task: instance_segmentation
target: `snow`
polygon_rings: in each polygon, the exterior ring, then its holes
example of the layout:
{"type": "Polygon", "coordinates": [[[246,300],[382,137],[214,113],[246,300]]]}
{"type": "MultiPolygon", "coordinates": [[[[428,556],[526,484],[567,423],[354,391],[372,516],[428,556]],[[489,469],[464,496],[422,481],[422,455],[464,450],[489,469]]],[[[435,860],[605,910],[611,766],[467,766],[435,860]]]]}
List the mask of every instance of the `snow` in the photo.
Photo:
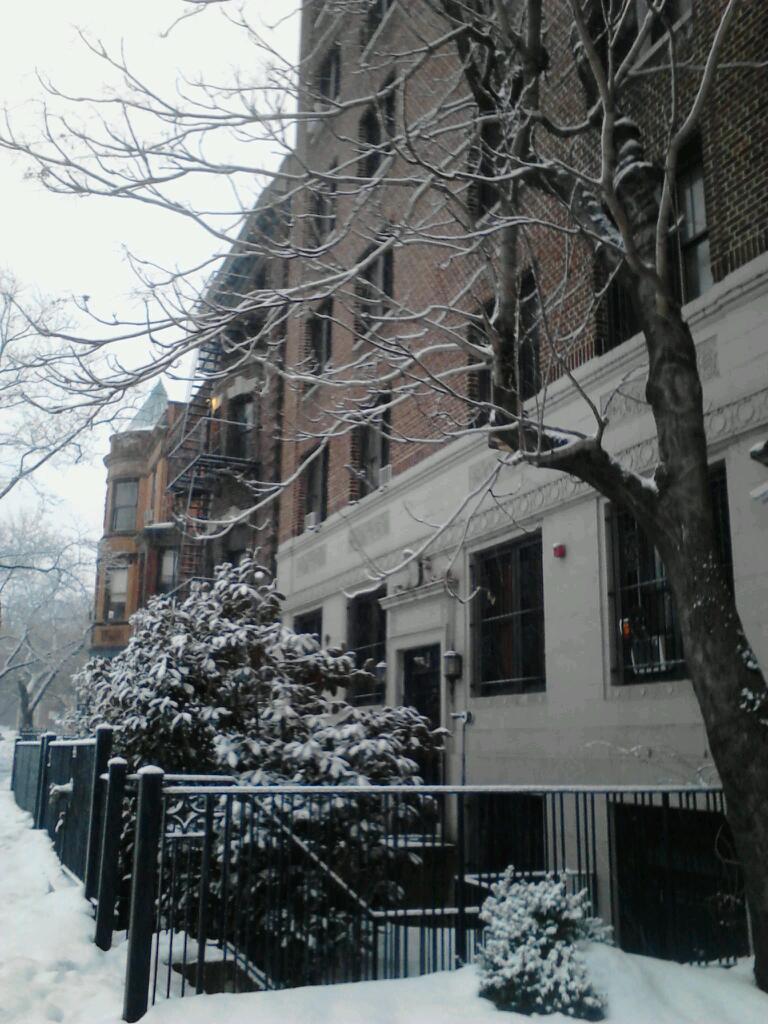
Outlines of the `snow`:
{"type": "MultiPolygon", "coordinates": [[[[255,994],[201,996],[157,1004],[144,1019],[147,1024],[264,1024],[460,1024],[530,1024],[533,1019],[559,1024],[575,1019],[559,1013],[537,1018],[497,1011],[489,1001],[477,997],[478,979],[474,967],[463,970],[398,981],[369,982],[255,994]]],[[[747,965],[728,971],[719,968],[699,969],[621,953],[609,946],[591,946],[585,957],[596,988],[608,994],[608,1024],[764,1024],[768,1017],[768,998],[752,986],[747,965]]],[[[101,1021],[97,1024],[118,1024],[112,1021],[101,1021]]]]}
{"type": "MultiPolygon", "coordinates": [[[[30,817],[16,807],[8,788],[13,740],[7,733],[0,743],[0,1021],[4,1024],[120,1024],[126,947],[124,940],[106,954],[93,945],[93,919],[80,887],[62,873],[46,834],[30,829],[30,817]]],[[[398,981],[371,982],[253,994],[195,996],[159,1002],[143,1019],[144,1024],[307,1024],[531,1024],[531,1017],[497,1011],[490,1002],[477,997],[478,977],[473,967],[457,971],[398,981]]],[[[768,1017],[768,997],[755,989],[748,962],[732,970],[688,967],[625,954],[609,946],[593,945],[585,953],[589,974],[596,989],[607,995],[609,1024],[764,1024],[768,1017]]],[[[555,1024],[574,1020],[556,1013],[543,1019],[555,1024]]]]}
{"type": "Polygon", "coordinates": [[[39,1024],[54,1021],[64,1024],[94,1024],[101,1021],[118,1021],[121,1014],[125,943],[108,956],[93,944],[93,921],[89,906],[83,898],[82,889],[63,874],[46,833],[30,829],[31,817],[17,808],[8,787],[14,740],[6,734],[0,742],[0,954],[0,1021],[4,1024],[39,1024]]]}

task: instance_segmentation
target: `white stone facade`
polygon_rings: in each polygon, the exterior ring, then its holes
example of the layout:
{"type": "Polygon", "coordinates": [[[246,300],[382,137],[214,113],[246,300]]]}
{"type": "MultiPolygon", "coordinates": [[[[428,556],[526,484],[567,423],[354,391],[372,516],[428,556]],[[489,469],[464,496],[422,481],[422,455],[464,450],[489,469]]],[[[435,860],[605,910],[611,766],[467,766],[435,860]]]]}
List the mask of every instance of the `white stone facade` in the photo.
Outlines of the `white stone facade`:
{"type": "MultiPolygon", "coordinates": [[[[371,584],[367,567],[390,569],[401,562],[404,549],[417,550],[432,536],[420,584],[413,564],[387,579],[387,702],[402,702],[404,651],[434,643],[463,655],[464,675],[453,684],[441,679],[441,724],[453,727],[451,715],[468,708],[475,718],[466,731],[467,779],[473,783],[613,783],[687,782],[712,773],[702,722],[690,683],[685,680],[619,686],[612,670],[616,630],[610,597],[610,549],[606,501],[586,486],[561,474],[523,466],[504,468],[495,492],[503,497],[469,506],[442,532],[433,527],[454,518],[461,503],[495,467],[499,456],[474,437],[439,448],[434,455],[397,476],[383,489],[331,516],[318,528],[279,546],[277,582],[287,597],[286,619],[322,607],[325,643],[347,642],[347,595],[371,584]],[[473,658],[470,605],[448,594],[470,595],[470,563],[474,553],[520,535],[526,530],[541,530],[543,555],[546,688],[543,693],[478,697],[471,692],[473,658]],[[566,545],[565,558],[553,558],[553,545],[566,545]]],[[[768,662],[768,506],[750,496],[764,480],[765,468],[749,457],[750,449],[768,434],[768,256],[760,256],[716,285],[685,309],[699,349],[711,462],[725,464],[737,603],[750,641],[763,666],[768,662]]],[[[610,400],[606,446],[631,468],[642,472],[655,464],[654,428],[644,401],[643,343],[639,336],[576,370],[574,377],[603,411],[610,400]]],[[[566,379],[553,385],[546,408],[548,423],[589,429],[589,409],[566,379]]],[[[459,726],[447,742],[446,781],[459,782],[461,738],[459,726]]]]}

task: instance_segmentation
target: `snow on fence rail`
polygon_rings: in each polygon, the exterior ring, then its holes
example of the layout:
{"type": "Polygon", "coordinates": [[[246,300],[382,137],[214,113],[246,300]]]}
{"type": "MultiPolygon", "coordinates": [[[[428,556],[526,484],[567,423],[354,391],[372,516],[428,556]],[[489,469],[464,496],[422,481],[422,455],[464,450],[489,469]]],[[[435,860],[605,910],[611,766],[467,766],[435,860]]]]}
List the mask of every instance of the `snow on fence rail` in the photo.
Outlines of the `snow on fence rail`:
{"type": "MultiPolygon", "coordinates": [[[[96,875],[86,872],[96,896],[96,943],[108,950],[117,922],[130,929],[123,1019],[137,1021],[157,999],[205,991],[240,991],[414,975],[449,969],[472,958],[483,936],[478,911],[500,873],[512,862],[523,879],[535,881],[550,873],[565,880],[570,892],[587,889],[594,911],[614,926],[617,942],[625,950],[691,962],[729,961],[747,951],[747,928],[740,873],[730,850],[722,793],[718,787],[461,786],[241,787],[232,777],[164,775],[158,768],[129,775],[125,761],[112,759],[105,774],[104,746],[94,766],[88,850],[99,849],[96,875]],[[129,843],[132,850],[131,888],[121,888],[129,843]]],[[[32,756],[18,743],[14,776],[18,801],[32,756]]]]}

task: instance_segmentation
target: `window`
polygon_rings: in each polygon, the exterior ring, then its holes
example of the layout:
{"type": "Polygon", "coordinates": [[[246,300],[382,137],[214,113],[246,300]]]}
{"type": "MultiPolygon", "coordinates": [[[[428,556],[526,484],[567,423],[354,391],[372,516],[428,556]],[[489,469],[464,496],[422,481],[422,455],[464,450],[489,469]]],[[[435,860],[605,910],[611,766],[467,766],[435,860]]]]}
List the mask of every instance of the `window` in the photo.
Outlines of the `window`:
{"type": "Polygon", "coordinates": [[[337,167],[333,164],[328,173],[328,178],[318,182],[311,193],[311,227],[314,245],[321,245],[334,230],[336,218],[336,182],[333,177],[337,167]]]}
{"type": "Polygon", "coordinates": [[[381,484],[381,472],[383,467],[389,465],[390,457],[389,447],[390,411],[388,407],[390,395],[381,395],[376,406],[381,409],[365,424],[357,429],[358,452],[358,493],[361,498],[377,489],[381,484]]]}
{"type": "Polygon", "coordinates": [[[226,453],[228,457],[244,460],[251,458],[253,438],[252,434],[255,423],[255,406],[251,396],[244,396],[231,400],[229,406],[229,420],[227,424],[226,445],[226,453]]]}
{"type": "Polygon", "coordinates": [[[333,302],[329,298],[317,310],[311,314],[309,326],[309,342],[311,366],[311,372],[320,377],[331,362],[332,352],[333,302]]]}
{"type": "MultiPolygon", "coordinates": [[[[664,565],[656,549],[631,514],[622,510],[614,510],[612,515],[613,529],[615,582],[613,595],[617,631],[618,681],[626,684],[683,678],[686,673],[684,653],[674,604],[664,565]]],[[[732,579],[732,562],[726,479],[724,467],[718,466],[710,472],[710,486],[716,537],[721,562],[732,579]]]]}
{"type": "Polygon", "coordinates": [[[489,365],[471,360],[469,365],[474,368],[468,372],[468,380],[467,397],[474,404],[470,405],[469,414],[469,426],[474,427],[486,426],[490,421],[492,397],[492,372],[489,365]]]}
{"type": "Polygon", "coordinates": [[[126,617],[126,613],[128,586],[128,567],[113,567],[107,570],[105,589],[104,615],[105,621],[123,621],[126,617]]]}
{"type": "Polygon", "coordinates": [[[389,80],[382,88],[380,94],[380,115],[383,125],[384,147],[385,151],[390,152],[392,148],[392,143],[396,134],[396,88],[393,80],[389,80]]]}
{"type": "Polygon", "coordinates": [[[160,594],[166,594],[173,590],[176,584],[178,557],[178,548],[167,548],[160,551],[156,592],[160,594]]]}
{"type": "Polygon", "coordinates": [[[320,65],[317,80],[317,90],[323,104],[337,99],[340,93],[341,83],[341,49],[339,44],[334,44],[320,65]]]}
{"type": "Polygon", "coordinates": [[[383,21],[390,8],[393,6],[394,0],[369,0],[368,7],[365,17],[362,34],[361,43],[363,49],[369,43],[383,21]]]}
{"type": "Polygon", "coordinates": [[[368,687],[347,695],[349,702],[357,705],[382,703],[385,695],[385,685],[376,675],[376,666],[386,660],[386,613],[380,603],[380,598],[386,596],[386,590],[383,588],[376,592],[369,594],[362,594],[350,600],[348,607],[348,647],[356,656],[357,668],[365,668],[373,677],[368,687]]]}
{"type": "Polygon", "coordinates": [[[358,131],[360,156],[358,163],[358,172],[361,177],[370,178],[374,177],[382,160],[382,134],[381,125],[377,111],[374,106],[369,106],[361,117],[358,131]]]}
{"type": "Polygon", "coordinates": [[[309,523],[309,516],[313,516],[313,525],[318,525],[327,517],[327,493],[329,450],[327,446],[308,463],[305,473],[305,528],[309,523]]]}
{"type": "Polygon", "coordinates": [[[114,481],[112,495],[111,531],[115,532],[134,531],[136,527],[136,518],[138,498],[138,479],[114,481]]]}
{"type": "Polygon", "coordinates": [[[388,305],[387,301],[393,295],[393,257],[392,250],[388,249],[368,264],[355,282],[355,326],[356,340],[361,339],[371,331],[384,316],[388,305]]]}
{"type": "MultiPolygon", "coordinates": [[[[651,26],[651,44],[655,43],[664,37],[670,27],[674,27],[679,21],[691,12],[691,0],[665,0],[660,4],[657,0],[656,5],[658,12],[651,26]]],[[[641,0],[641,8],[642,16],[645,17],[648,5],[648,0],[641,0]]]]}
{"type": "Polygon", "coordinates": [[[536,692],[545,690],[543,578],[541,536],[537,535],[479,553],[473,560],[474,585],[479,591],[473,603],[474,692],[479,696],[536,692]]]}
{"type": "Polygon", "coordinates": [[[474,585],[478,592],[472,605],[473,617],[474,690],[477,696],[491,696],[498,693],[534,693],[545,689],[544,652],[544,580],[542,566],[542,538],[535,536],[481,552],[472,561],[474,585]]]}
{"type": "Polygon", "coordinates": [[[597,353],[601,355],[615,348],[640,331],[641,327],[631,294],[615,274],[608,284],[602,302],[600,329],[598,333],[597,353]]]}
{"type": "Polygon", "coordinates": [[[322,642],[322,607],[311,611],[294,616],[293,623],[293,631],[298,634],[306,634],[315,636],[321,644],[322,642]]]}
{"type": "Polygon", "coordinates": [[[674,275],[673,284],[676,296],[681,303],[686,303],[701,295],[713,285],[710,260],[710,247],[705,198],[703,163],[700,139],[696,139],[681,152],[678,164],[675,217],[676,223],[671,235],[672,247],[671,270],[674,275]]]}

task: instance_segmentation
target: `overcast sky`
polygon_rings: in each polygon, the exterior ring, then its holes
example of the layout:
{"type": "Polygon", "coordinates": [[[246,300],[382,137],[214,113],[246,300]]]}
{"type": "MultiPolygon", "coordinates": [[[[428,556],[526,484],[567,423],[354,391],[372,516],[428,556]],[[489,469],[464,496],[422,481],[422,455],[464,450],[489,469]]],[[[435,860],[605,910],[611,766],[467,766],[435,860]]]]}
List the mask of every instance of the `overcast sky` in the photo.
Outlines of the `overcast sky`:
{"type": "MultiPolygon", "coordinates": [[[[182,70],[190,78],[200,76],[209,81],[228,81],[236,68],[258,74],[259,56],[243,31],[227,22],[222,11],[236,4],[215,4],[177,25],[166,39],[163,34],[179,16],[192,8],[181,0],[132,0],[128,6],[98,0],[28,0],[6,11],[0,41],[0,95],[16,126],[32,136],[41,116],[39,102],[44,95],[35,72],[39,69],[68,94],[99,94],[105,85],[102,63],[88,53],[77,33],[78,27],[113,50],[124,43],[129,65],[166,94],[182,70]]],[[[206,259],[213,247],[211,239],[179,219],[130,202],[106,199],[85,199],[52,195],[24,175],[28,165],[0,150],[0,219],[2,244],[0,267],[13,273],[21,283],[51,296],[88,294],[102,310],[127,310],[135,283],[125,257],[125,248],[166,266],[206,259]]],[[[74,517],[96,535],[101,534],[105,470],[98,456],[90,466],[59,473],[45,481],[62,497],[61,515],[66,519],[74,517]]],[[[276,0],[246,0],[243,4],[251,23],[264,28],[278,24],[271,36],[278,50],[292,58],[297,45],[298,19],[283,22],[290,5],[276,0]]],[[[183,386],[175,384],[175,397],[183,397],[183,386]]]]}

